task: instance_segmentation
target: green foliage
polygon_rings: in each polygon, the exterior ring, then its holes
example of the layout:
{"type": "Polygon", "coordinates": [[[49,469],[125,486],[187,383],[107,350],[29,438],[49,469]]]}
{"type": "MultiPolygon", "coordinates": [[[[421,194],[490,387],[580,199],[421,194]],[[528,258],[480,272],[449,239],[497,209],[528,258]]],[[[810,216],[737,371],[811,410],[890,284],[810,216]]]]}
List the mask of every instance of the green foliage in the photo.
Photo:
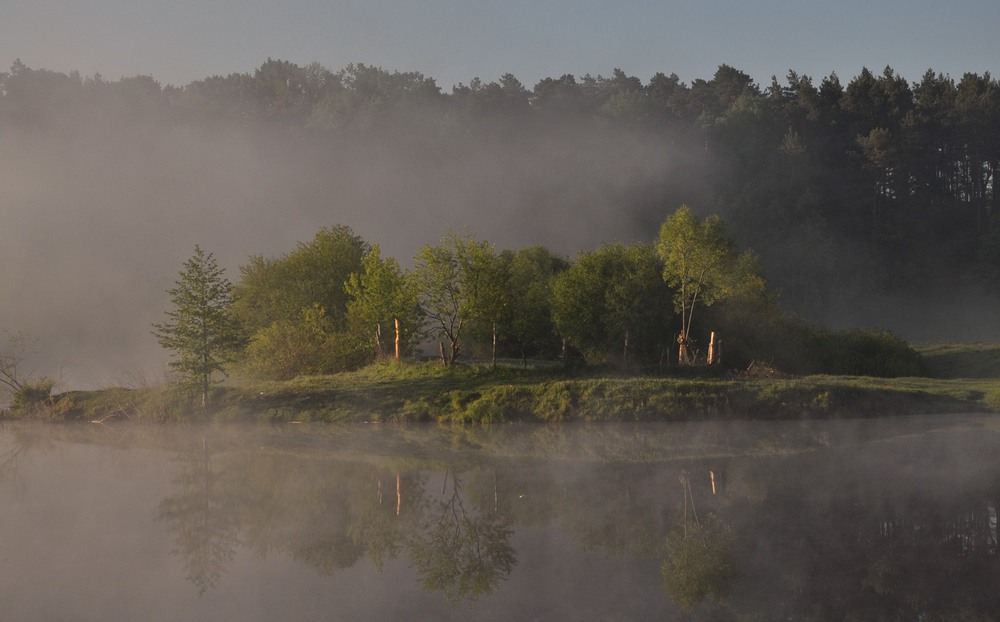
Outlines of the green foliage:
{"type": "Polygon", "coordinates": [[[555,382],[547,385],[540,393],[536,402],[536,415],[544,420],[555,421],[561,421],[571,418],[578,403],[578,398],[572,389],[572,384],[565,382],[555,382]]]}
{"type": "Polygon", "coordinates": [[[673,530],[668,537],[668,555],[661,568],[665,591],[670,598],[686,610],[690,611],[697,604],[707,599],[718,601],[723,599],[735,574],[735,568],[732,550],[735,538],[732,529],[715,514],[711,512],[702,523],[690,522],[673,530]]]}
{"type": "Polygon", "coordinates": [[[302,309],[298,317],[292,320],[280,320],[255,334],[246,348],[244,361],[247,372],[252,376],[261,379],[284,380],[302,374],[331,373],[360,366],[366,359],[363,344],[349,333],[336,331],[334,324],[319,304],[302,309]]]}
{"type": "Polygon", "coordinates": [[[26,382],[13,392],[10,409],[15,413],[23,414],[38,406],[45,404],[50,400],[52,390],[55,384],[55,380],[45,377],[32,381],[26,382]]]}
{"type": "Polygon", "coordinates": [[[238,323],[231,312],[231,285],[211,253],[207,254],[197,245],[194,254],[185,264],[175,287],[168,291],[174,308],[165,312],[169,321],[153,325],[153,332],[161,346],[173,351],[173,359],[169,364],[179,375],[182,384],[200,392],[203,407],[207,402],[209,388],[214,373],[223,371],[225,363],[232,358],[235,350],[240,344],[240,332],[238,323]]]}
{"type": "Polygon", "coordinates": [[[557,331],[586,356],[588,362],[638,362],[648,364],[657,362],[670,341],[670,291],[661,278],[662,265],[649,245],[637,244],[628,246],[616,243],[605,245],[596,251],[580,253],[575,261],[553,280],[553,320],[557,331]]]}
{"type": "Polygon", "coordinates": [[[738,255],[735,250],[735,244],[725,231],[722,219],[715,215],[700,220],[687,206],[681,206],[662,224],[655,249],[663,264],[663,277],[674,290],[674,309],[681,317],[683,338],[689,339],[696,305],[710,306],[716,302],[733,296],[739,292],[755,292],[764,290],[764,282],[753,254],[738,255]]]}
{"type": "Polygon", "coordinates": [[[498,256],[493,245],[469,238],[456,246],[457,254],[464,281],[464,289],[467,294],[465,308],[465,315],[470,318],[470,329],[482,336],[496,337],[498,331],[507,332],[508,327],[500,324],[509,318],[512,304],[510,293],[511,284],[510,264],[498,256]]]}
{"type": "Polygon", "coordinates": [[[918,376],[925,373],[925,366],[920,354],[901,339],[886,331],[856,329],[839,331],[822,328],[783,313],[772,297],[737,295],[703,314],[703,320],[722,336],[723,364],[729,368],[744,369],[754,361],[764,362],[785,373],[856,375],[883,377],[918,376]]]}
{"type": "MultiPolygon", "coordinates": [[[[672,368],[667,377],[570,376],[561,366],[524,369],[519,365],[497,367],[464,365],[444,367],[436,363],[396,363],[390,361],[329,375],[297,376],[286,381],[242,381],[213,390],[212,416],[217,419],[257,421],[275,417],[291,421],[428,421],[477,423],[519,421],[675,421],[717,419],[799,419],[805,417],[858,417],[955,412],[980,412],[994,408],[995,379],[876,378],[855,376],[759,377],[731,376],[723,371],[698,368],[672,368]]],[[[191,417],[194,402],[180,387],[149,387],[71,393],[53,397],[66,419],[90,421],[111,417],[139,421],[183,420],[191,417]]]]}
{"type": "MultiPolygon", "coordinates": [[[[288,379],[296,374],[327,373],[359,366],[366,361],[361,333],[348,332],[346,315],[350,297],[347,284],[351,276],[362,272],[362,259],[369,251],[368,245],[347,226],[336,226],[319,230],[310,242],[301,244],[297,249],[279,258],[251,257],[249,263],[241,268],[242,276],[234,291],[233,312],[240,320],[250,340],[243,357],[246,368],[255,378],[288,379]]],[[[373,259],[378,264],[377,252],[373,259]]]]}
{"type": "Polygon", "coordinates": [[[490,326],[500,319],[507,301],[505,296],[507,273],[491,244],[449,231],[437,245],[425,245],[418,253],[412,278],[422,312],[432,332],[448,340],[450,348],[447,363],[454,363],[460,350],[463,330],[472,320],[490,326]]]}
{"type": "MultiPolygon", "coordinates": [[[[170,131],[196,126],[237,128],[250,145],[270,145],[276,129],[289,153],[309,153],[307,160],[336,163],[358,156],[352,145],[365,145],[361,153],[378,160],[385,152],[448,169],[477,150],[482,137],[501,136],[507,145],[495,165],[497,192],[485,193],[482,210],[509,203],[508,173],[533,168],[530,149],[572,136],[575,144],[600,144],[601,154],[578,173],[621,171],[614,144],[623,145],[637,158],[630,165],[656,172],[592,194],[602,204],[618,205],[642,224],[658,219],[659,206],[676,203],[675,197],[700,196],[706,208],[723,216],[738,242],[756,247],[771,284],[784,295],[783,305],[824,320],[852,313],[851,321],[869,323],[853,300],[891,289],[919,295],[952,287],[958,274],[967,284],[995,286],[1000,269],[997,235],[1000,207],[995,181],[1000,145],[1000,84],[994,75],[966,72],[958,79],[931,70],[911,83],[888,67],[879,73],[865,69],[844,84],[835,74],[815,79],[792,71],[763,90],[744,72],[724,64],[711,76],[685,84],[668,71],[655,73],[647,83],[616,69],[610,76],[544,76],[530,90],[509,73],[490,83],[474,79],[444,95],[431,77],[359,64],[334,70],[269,58],[256,69],[197,80],[181,88],[163,87],[146,75],[111,81],[30,68],[18,61],[0,76],[0,119],[5,125],[78,134],[75,128],[91,128],[96,136],[113,130],[121,118],[170,131]],[[660,159],[665,144],[687,158],[660,159]]],[[[548,204],[546,187],[524,194],[526,213],[548,204]]],[[[288,315],[254,308],[267,317],[247,321],[252,332],[288,315]]],[[[297,300],[292,312],[317,301],[336,319],[341,309],[330,300],[297,300]]]]}
{"type": "Polygon", "coordinates": [[[516,552],[510,542],[513,531],[510,518],[493,512],[475,511],[463,500],[460,480],[451,472],[452,486],[451,495],[441,500],[430,501],[429,519],[422,525],[420,531],[408,543],[408,550],[419,579],[424,588],[430,591],[442,591],[449,599],[456,601],[462,598],[475,598],[495,592],[510,573],[517,562],[516,552]]]}
{"type": "Polygon", "coordinates": [[[444,238],[440,244],[434,246],[428,245],[421,248],[416,258],[416,264],[412,277],[422,313],[430,325],[430,331],[448,339],[451,346],[450,361],[454,361],[459,349],[461,333],[468,318],[464,315],[465,301],[465,293],[462,288],[462,274],[454,247],[455,243],[454,236],[444,238]]]}
{"type": "Polygon", "coordinates": [[[241,268],[241,278],[234,290],[234,312],[250,335],[266,328],[276,321],[298,316],[303,308],[320,305],[337,327],[343,326],[348,299],[345,285],[351,274],[362,272],[362,257],[370,250],[366,242],[354,234],[350,227],[340,225],[319,230],[310,242],[300,244],[298,248],[282,257],[271,259],[258,256],[251,257],[249,263],[241,268]]]}
{"type": "Polygon", "coordinates": [[[809,348],[814,354],[812,362],[819,373],[888,377],[919,376],[925,371],[921,356],[903,340],[886,331],[879,331],[855,329],[839,332],[816,330],[808,337],[809,348]]]}
{"type": "Polygon", "coordinates": [[[915,346],[924,362],[928,376],[936,378],[1000,378],[1000,344],[961,344],[950,343],[942,344],[915,346]]]}
{"type": "Polygon", "coordinates": [[[504,252],[500,258],[507,263],[510,276],[507,301],[501,323],[504,328],[501,338],[504,349],[512,355],[553,358],[559,354],[561,344],[552,319],[553,282],[555,278],[569,267],[569,262],[542,246],[519,249],[516,253],[504,252]]]}
{"type": "Polygon", "coordinates": [[[395,337],[395,322],[399,321],[401,355],[408,355],[422,335],[417,297],[412,280],[408,279],[394,259],[381,257],[379,248],[376,244],[363,258],[361,271],[351,274],[345,286],[348,297],[346,317],[348,330],[360,340],[373,342],[375,346],[372,350],[375,359],[389,355],[394,349],[389,345],[395,337]]]}

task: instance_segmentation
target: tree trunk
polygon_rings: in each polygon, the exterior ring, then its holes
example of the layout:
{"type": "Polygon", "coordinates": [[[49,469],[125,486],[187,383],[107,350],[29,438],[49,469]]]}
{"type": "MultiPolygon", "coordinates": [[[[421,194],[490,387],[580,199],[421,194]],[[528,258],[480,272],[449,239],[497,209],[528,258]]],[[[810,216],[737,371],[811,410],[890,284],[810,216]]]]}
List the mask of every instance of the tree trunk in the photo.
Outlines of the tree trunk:
{"type": "Polygon", "coordinates": [[[493,322],[492,327],[492,365],[493,369],[496,369],[497,333],[496,328],[496,324],[497,323],[493,322]]]}
{"type": "Polygon", "coordinates": [[[395,337],[394,346],[394,352],[395,360],[399,361],[401,357],[401,347],[400,324],[398,318],[394,318],[395,337]]]}
{"type": "Polygon", "coordinates": [[[443,365],[448,367],[448,361],[445,350],[444,343],[439,341],[439,347],[441,360],[443,365]]]}

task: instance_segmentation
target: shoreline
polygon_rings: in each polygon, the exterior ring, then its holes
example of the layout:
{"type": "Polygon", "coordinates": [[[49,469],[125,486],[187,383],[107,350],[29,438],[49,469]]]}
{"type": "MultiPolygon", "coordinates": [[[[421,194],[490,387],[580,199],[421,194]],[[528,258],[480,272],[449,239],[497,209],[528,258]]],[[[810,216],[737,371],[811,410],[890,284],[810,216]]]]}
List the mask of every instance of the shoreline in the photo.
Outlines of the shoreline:
{"type": "Polygon", "coordinates": [[[178,387],[162,386],[74,391],[56,395],[33,411],[9,419],[45,419],[53,421],[104,421],[112,419],[157,422],[185,421],[364,422],[435,422],[449,424],[496,424],[517,421],[543,423],[578,421],[607,421],[611,422],[855,418],[904,415],[992,412],[1000,408],[1000,387],[993,378],[879,378],[848,376],[810,376],[791,378],[746,379],[727,377],[630,376],[604,375],[572,376],[550,371],[482,368],[474,366],[447,370],[429,366],[376,365],[354,372],[325,376],[302,377],[282,382],[237,382],[213,387],[210,404],[205,410],[178,387]]]}

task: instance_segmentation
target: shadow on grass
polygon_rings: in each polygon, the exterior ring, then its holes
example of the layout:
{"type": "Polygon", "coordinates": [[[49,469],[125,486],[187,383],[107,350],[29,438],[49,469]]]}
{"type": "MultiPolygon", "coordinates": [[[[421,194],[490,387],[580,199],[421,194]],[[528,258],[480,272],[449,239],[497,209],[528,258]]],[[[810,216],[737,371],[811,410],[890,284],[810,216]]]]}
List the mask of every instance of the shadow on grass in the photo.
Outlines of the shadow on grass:
{"type": "Polygon", "coordinates": [[[1000,344],[951,344],[945,345],[931,346],[919,349],[926,365],[927,372],[930,377],[943,379],[957,379],[961,378],[978,379],[1000,378],[1000,344]]]}

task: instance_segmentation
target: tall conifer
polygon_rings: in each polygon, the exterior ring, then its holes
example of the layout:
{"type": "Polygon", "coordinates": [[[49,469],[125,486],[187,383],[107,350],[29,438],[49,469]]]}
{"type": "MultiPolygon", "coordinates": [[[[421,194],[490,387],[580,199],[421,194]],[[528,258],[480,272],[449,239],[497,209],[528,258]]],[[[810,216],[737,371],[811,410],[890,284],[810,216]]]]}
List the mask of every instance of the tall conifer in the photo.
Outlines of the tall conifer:
{"type": "Polygon", "coordinates": [[[206,253],[196,244],[194,255],[186,262],[175,287],[167,291],[174,309],[165,311],[168,321],[153,325],[153,333],[161,346],[174,351],[170,367],[179,373],[181,383],[200,393],[202,407],[207,405],[209,389],[214,372],[220,372],[240,341],[239,325],[230,312],[232,286],[210,252],[206,253]]]}

